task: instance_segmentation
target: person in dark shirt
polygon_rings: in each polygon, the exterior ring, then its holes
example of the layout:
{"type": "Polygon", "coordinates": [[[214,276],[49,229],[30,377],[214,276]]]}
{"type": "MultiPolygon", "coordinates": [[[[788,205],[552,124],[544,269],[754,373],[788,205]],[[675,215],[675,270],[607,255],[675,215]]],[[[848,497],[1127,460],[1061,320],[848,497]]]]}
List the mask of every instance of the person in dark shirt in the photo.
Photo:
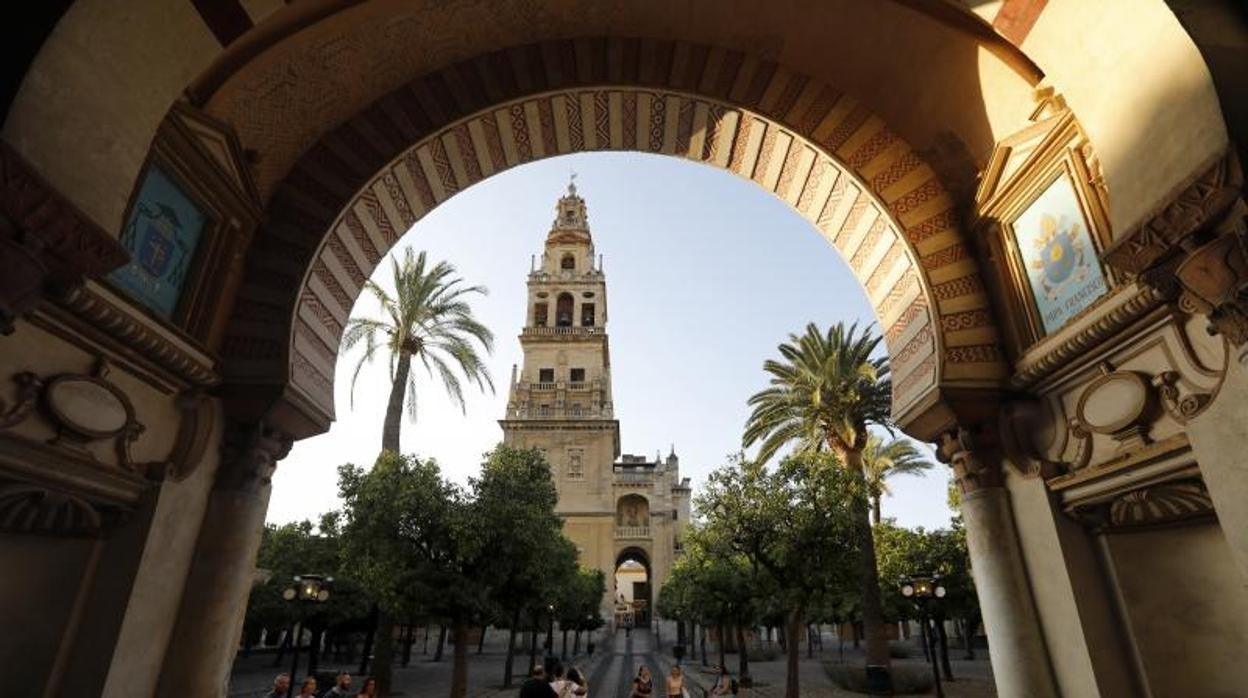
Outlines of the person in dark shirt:
{"type": "Polygon", "coordinates": [[[519,698],[557,698],[556,692],[552,689],[544,667],[540,665],[536,665],[532,670],[528,679],[522,684],[519,694],[519,698]]]}

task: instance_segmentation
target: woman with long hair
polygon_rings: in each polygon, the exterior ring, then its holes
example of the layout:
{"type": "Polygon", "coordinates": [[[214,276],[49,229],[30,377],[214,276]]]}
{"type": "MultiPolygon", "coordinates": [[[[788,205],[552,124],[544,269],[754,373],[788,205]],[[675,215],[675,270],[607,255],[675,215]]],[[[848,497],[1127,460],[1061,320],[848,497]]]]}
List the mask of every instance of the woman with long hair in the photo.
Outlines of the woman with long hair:
{"type": "Polygon", "coordinates": [[[357,695],[357,698],[374,698],[378,696],[377,689],[377,679],[373,677],[366,677],[362,683],[361,689],[357,695]]]}
{"type": "Polygon", "coordinates": [[[652,695],[653,689],[653,684],[650,672],[645,665],[639,665],[637,673],[632,683],[632,689],[630,694],[630,698],[648,698],[652,695]]]}

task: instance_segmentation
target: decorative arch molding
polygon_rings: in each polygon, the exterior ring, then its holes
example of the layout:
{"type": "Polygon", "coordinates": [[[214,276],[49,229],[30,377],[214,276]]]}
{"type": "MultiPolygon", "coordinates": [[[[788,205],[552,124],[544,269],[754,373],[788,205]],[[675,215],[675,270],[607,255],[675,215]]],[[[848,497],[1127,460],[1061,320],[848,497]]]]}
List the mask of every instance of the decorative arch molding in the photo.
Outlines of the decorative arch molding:
{"type": "Polygon", "coordinates": [[[888,346],[894,377],[894,416],[904,425],[939,402],[942,388],[996,388],[1007,373],[993,316],[975,260],[961,232],[954,199],[922,157],[857,100],[815,80],[743,54],[680,45],[647,61],[636,55],[635,72],[598,84],[535,91],[559,78],[588,82],[595,74],[593,52],[577,52],[569,41],[566,53],[552,59],[544,46],[510,50],[451,67],[381,100],[308,151],[275,193],[267,226],[258,232],[223,351],[228,382],[278,388],[280,407],[293,407],[316,433],[332,421],[334,365],[342,329],[364,281],[402,234],[434,207],[481,179],[516,165],[561,154],[601,150],[627,150],[677,156],[730,170],[786,201],[839,250],[868,294],[888,346]],[[493,98],[505,91],[533,93],[507,99],[493,98]]]}

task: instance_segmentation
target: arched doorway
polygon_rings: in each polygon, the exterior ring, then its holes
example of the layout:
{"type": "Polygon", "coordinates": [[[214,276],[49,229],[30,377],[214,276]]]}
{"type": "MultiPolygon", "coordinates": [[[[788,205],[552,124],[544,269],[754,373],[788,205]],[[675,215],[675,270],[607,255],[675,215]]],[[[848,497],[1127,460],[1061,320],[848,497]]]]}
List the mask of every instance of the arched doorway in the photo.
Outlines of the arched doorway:
{"type": "MultiPolygon", "coordinates": [[[[1093,369],[1077,364],[1163,301],[1128,289],[1038,356],[1005,355],[980,272],[1004,264],[969,245],[957,212],[974,209],[973,186],[993,147],[1025,123],[1042,62],[1054,89],[1080,111],[1105,167],[1083,177],[1114,192],[1113,231],[1138,272],[1221,212],[1203,204],[1229,180],[1201,174],[1225,147],[1225,131],[1204,67],[1164,2],[1096,3],[1036,3],[1027,55],[961,9],[938,1],[793,3],[753,7],[699,0],[681,6],[678,22],[654,3],[601,4],[572,11],[568,2],[446,3],[294,3],[265,23],[200,20],[195,3],[149,4],[130,13],[106,12],[103,0],[79,0],[50,40],[5,128],[5,138],[83,213],[63,213],[54,229],[74,232],[52,258],[93,255],[73,237],[93,224],[115,235],[158,125],[172,99],[180,101],[155,138],[157,155],[178,138],[206,151],[195,184],[245,200],[252,217],[219,215],[222,233],[193,289],[207,313],[161,323],[121,301],[110,305],[89,292],[72,296],[69,310],[119,349],[149,419],[133,445],[175,480],[153,486],[166,513],[151,535],[141,527],[130,550],[105,552],[104,570],[123,562],[117,576],[65,591],[61,598],[89,600],[84,622],[115,638],[122,618],[94,618],[102,609],[129,608],[129,585],[168,588],[160,612],[129,614],[117,653],[101,652],[94,632],[60,633],[70,622],[47,622],[78,677],[102,684],[107,657],[144,657],[151,637],[177,637],[164,659],[172,675],[209,694],[211,682],[195,682],[226,656],[256,522],[262,521],[268,472],[292,439],[318,433],[332,418],[332,359],[357,285],[414,219],[464,187],[518,162],[581,149],[634,149],[688,158],[738,172],[797,208],[843,252],[873,299],[897,371],[894,413],[913,435],[945,441],[947,454],[976,487],[992,488],[1004,521],[1012,521],[999,463],[1006,448],[1022,476],[1012,483],[1030,557],[1000,565],[1018,583],[1003,587],[1026,597],[1025,569],[1059,570],[1097,554],[1053,503],[1060,496],[1036,481],[1054,464],[1099,465],[1127,434],[1077,432],[1048,454],[996,438],[1001,393],[1051,399],[1068,414],[1093,369]],[[254,498],[208,495],[212,483],[177,484],[194,473],[162,461],[175,430],[192,458],[227,491],[255,486],[254,498]],[[228,431],[174,409],[211,388],[210,408],[230,420],[228,431]],[[1165,83],[1139,79],[1150,67],[1137,61],[1163,61],[1165,83]],[[79,134],[82,147],[60,148],[65,133],[79,134]],[[1135,114],[1134,128],[1122,129],[1122,113],[1135,114]],[[1138,45],[1165,46],[1142,55],[1138,45]]],[[[1087,632],[1065,647],[1112,646],[1111,624],[1085,620],[1100,587],[1080,593],[1081,574],[1033,587],[1048,626],[1087,632]]],[[[1075,649],[1054,653],[1053,673],[1090,694],[1105,670],[1075,649]]],[[[1221,462],[1225,476],[1236,434],[1192,429],[1202,472],[1221,462]]],[[[19,345],[13,356],[36,357],[44,373],[81,371],[86,359],[19,345]]],[[[1242,498],[1211,480],[1226,532],[1246,531],[1242,498]]],[[[1202,407],[1218,392],[1175,384],[1152,368],[1164,398],[1202,407]]],[[[127,694],[152,694],[153,668],[117,665],[112,675],[140,677],[127,694]]],[[[148,484],[137,477],[117,499],[130,511],[148,484]]],[[[1187,410],[1152,438],[1186,436],[1187,410]]],[[[1027,661],[1046,654],[1042,636],[1016,654],[1027,661]]],[[[1232,550],[1246,570],[1248,540],[1239,533],[1232,550]]],[[[988,529],[995,542],[1014,540],[1009,529],[988,529]]],[[[64,208],[53,195],[37,215],[64,208]]],[[[1233,405],[1237,390],[1224,390],[1219,402],[1233,405]]],[[[49,578],[77,578],[50,566],[49,578]]]]}
{"type": "Polygon", "coordinates": [[[617,553],[612,582],[612,602],[615,621],[618,627],[622,625],[626,627],[647,627],[652,617],[653,609],[653,575],[649,554],[640,547],[631,546],[622,549],[617,553]]]}

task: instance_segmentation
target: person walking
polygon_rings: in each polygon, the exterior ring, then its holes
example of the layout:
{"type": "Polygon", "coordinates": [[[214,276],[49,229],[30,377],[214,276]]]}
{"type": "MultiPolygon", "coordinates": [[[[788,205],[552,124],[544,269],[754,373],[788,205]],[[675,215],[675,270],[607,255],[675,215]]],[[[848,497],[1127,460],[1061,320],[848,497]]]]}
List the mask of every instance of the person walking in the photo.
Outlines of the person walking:
{"type": "Polygon", "coordinates": [[[309,675],[302,683],[299,693],[297,694],[298,698],[316,698],[317,683],[315,677],[309,675]]]}
{"type": "Polygon", "coordinates": [[[719,666],[719,675],[716,682],[709,695],[712,696],[729,696],[737,694],[737,683],[732,678],[730,673],[724,666],[719,666]]]}
{"type": "Polygon", "coordinates": [[[343,672],[337,675],[335,679],[335,685],[324,694],[321,698],[352,698],[357,695],[351,691],[352,678],[349,673],[343,672]]]}
{"type": "Polygon", "coordinates": [[[630,694],[630,698],[649,698],[653,692],[653,682],[649,670],[645,665],[641,665],[632,683],[632,689],[630,694]]]}
{"type": "Polygon", "coordinates": [[[280,673],[274,678],[272,690],[264,698],[286,698],[288,692],[289,692],[291,680],[289,675],[285,673],[280,673]]]}
{"type": "Polygon", "coordinates": [[[377,689],[377,681],[374,677],[369,677],[364,680],[360,691],[355,698],[375,698],[378,696],[377,689]]]}
{"type": "Polygon", "coordinates": [[[569,698],[571,683],[564,677],[565,669],[561,662],[555,661],[550,669],[550,687],[558,698],[569,698]]]}
{"type": "Polygon", "coordinates": [[[548,680],[545,669],[542,665],[536,665],[533,668],[528,679],[521,685],[519,693],[519,698],[557,698],[557,697],[548,680]]]}
{"type": "Polygon", "coordinates": [[[670,671],[669,675],[666,679],[666,695],[670,698],[684,698],[684,690],[682,669],[678,666],[673,666],[670,671]]]}
{"type": "Polygon", "coordinates": [[[575,666],[567,671],[567,678],[571,686],[569,696],[576,698],[588,698],[588,688],[585,676],[575,666]]]}

